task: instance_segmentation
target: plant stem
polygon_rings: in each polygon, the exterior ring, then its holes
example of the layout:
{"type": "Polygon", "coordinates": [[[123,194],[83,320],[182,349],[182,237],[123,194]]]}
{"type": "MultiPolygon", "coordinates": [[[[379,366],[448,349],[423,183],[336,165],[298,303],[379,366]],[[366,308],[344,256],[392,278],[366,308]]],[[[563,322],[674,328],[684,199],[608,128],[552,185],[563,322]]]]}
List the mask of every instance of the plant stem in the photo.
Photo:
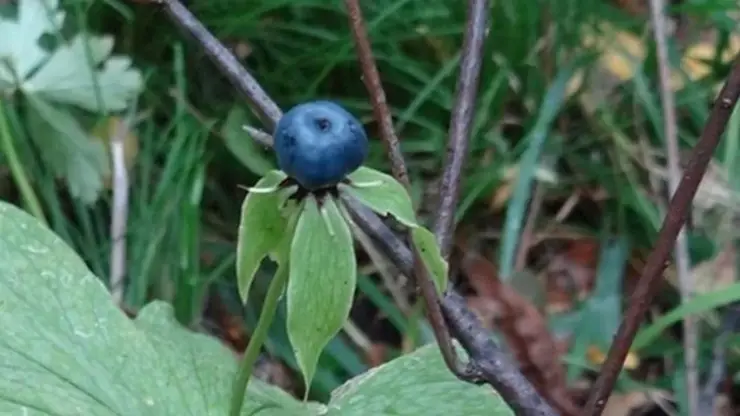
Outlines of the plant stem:
{"type": "Polygon", "coordinates": [[[5,108],[0,100],[0,145],[7,159],[10,170],[14,180],[19,189],[25,205],[32,214],[45,225],[49,225],[44,215],[39,199],[33,190],[14,146],[13,141],[6,117],[5,108]]]}
{"type": "Polygon", "coordinates": [[[257,326],[252,334],[248,345],[242,359],[240,367],[233,385],[230,412],[230,416],[239,416],[241,411],[246,393],[247,386],[260,350],[267,336],[270,325],[274,318],[280,296],[286,284],[289,273],[287,265],[285,266],[281,265],[274,276],[265,298],[259,320],[257,326]]]}
{"type": "MultiPolygon", "coordinates": [[[[681,175],[676,108],[673,88],[670,84],[671,68],[668,53],[668,43],[666,31],[666,5],[664,0],[650,0],[649,4],[658,62],[660,94],[663,113],[664,138],[666,149],[670,191],[673,196],[678,187],[681,175]]],[[[698,342],[697,320],[695,316],[687,315],[683,320],[684,337],[683,335],[686,392],[687,396],[685,414],[695,416],[699,414],[699,379],[697,366],[698,354],[697,348],[698,342]]],[[[694,296],[695,289],[694,278],[690,271],[690,259],[688,241],[685,228],[681,228],[675,241],[674,257],[682,304],[691,301],[694,296]]]]}

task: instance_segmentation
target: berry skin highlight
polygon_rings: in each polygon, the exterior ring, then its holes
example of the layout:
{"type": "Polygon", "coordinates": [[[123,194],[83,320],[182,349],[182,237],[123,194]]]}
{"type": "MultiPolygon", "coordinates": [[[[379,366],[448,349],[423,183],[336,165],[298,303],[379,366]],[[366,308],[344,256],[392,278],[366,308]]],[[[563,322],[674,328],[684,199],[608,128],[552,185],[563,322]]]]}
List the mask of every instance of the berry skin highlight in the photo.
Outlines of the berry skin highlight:
{"type": "Polygon", "coordinates": [[[288,110],[278,122],[274,132],[274,147],[279,168],[306,189],[312,191],[336,185],[347,175],[361,166],[368,154],[368,139],[362,124],[351,114],[341,106],[331,101],[320,100],[300,104],[288,110]]]}

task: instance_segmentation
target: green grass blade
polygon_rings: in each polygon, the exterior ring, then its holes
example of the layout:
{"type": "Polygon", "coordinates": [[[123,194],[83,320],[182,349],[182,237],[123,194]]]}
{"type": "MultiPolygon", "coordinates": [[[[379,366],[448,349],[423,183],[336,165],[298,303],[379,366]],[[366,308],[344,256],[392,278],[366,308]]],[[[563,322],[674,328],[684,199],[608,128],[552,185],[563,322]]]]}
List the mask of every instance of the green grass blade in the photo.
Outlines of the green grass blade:
{"type": "Polygon", "coordinates": [[[507,209],[503,233],[502,248],[500,254],[500,277],[504,282],[511,278],[513,270],[514,261],[521,231],[524,216],[530,198],[531,188],[534,177],[534,173],[551,126],[558,114],[563,104],[566,88],[580,61],[575,61],[560,70],[546,93],[534,126],[523,141],[529,144],[519,164],[519,174],[515,188],[507,209]]]}

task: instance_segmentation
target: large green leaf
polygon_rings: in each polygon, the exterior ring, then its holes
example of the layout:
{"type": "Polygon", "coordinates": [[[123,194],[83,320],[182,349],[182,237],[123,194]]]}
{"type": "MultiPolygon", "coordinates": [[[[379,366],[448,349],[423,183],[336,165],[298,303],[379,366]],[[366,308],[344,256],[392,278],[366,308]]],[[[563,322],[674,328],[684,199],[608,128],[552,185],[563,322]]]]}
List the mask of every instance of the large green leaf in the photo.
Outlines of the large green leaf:
{"type": "Polygon", "coordinates": [[[430,344],[372,370],[349,381],[335,391],[329,404],[327,416],[358,416],[373,415],[414,416],[418,415],[433,416],[463,415],[468,416],[483,416],[514,415],[513,411],[507,406],[501,397],[488,386],[475,386],[459,380],[446,367],[436,344],[430,344]]]}
{"type": "MultiPolygon", "coordinates": [[[[250,287],[262,260],[277,248],[285,232],[288,221],[284,211],[280,209],[281,201],[281,193],[276,191],[267,193],[251,192],[247,195],[243,203],[238,233],[236,266],[238,289],[243,302],[247,301],[250,287]]],[[[255,188],[267,189],[278,186],[287,176],[282,172],[277,170],[272,170],[256,183],[255,188]]]]}
{"type": "MultiPolygon", "coordinates": [[[[236,370],[236,358],[227,348],[211,337],[191,332],[177,325],[169,305],[157,301],[144,308],[136,321],[131,321],[112,303],[105,287],[89,270],[81,259],[59,238],[29,215],[14,206],[0,202],[0,373],[0,414],[76,416],[81,415],[157,415],[226,415],[231,384],[236,370]]],[[[250,383],[243,415],[250,415],[261,409],[258,415],[306,415],[301,404],[278,389],[255,380],[250,383]]]]}
{"type": "MultiPolygon", "coordinates": [[[[172,397],[174,414],[185,412],[201,415],[216,414],[226,414],[227,406],[231,391],[232,376],[236,363],[234,355],[214,339],[204,334],[193,333],[179,325],[169,304],[159,301],[146,306],[138,315],[135,324],[147,334],[159,357],[158,364],[171,379],[187,381],[176,387],[181,395],[172,397]]],[[[261,407],[259,414],[292,415],[300,415],[305,414],[300,403],[283,391],[253,379],[246,394],[246,406],[250,414],[261,407]]]]}
{"type": "Polygon", "coordinates": [[[356,279],[356,262],[352,237],[348,226],[333,199],[329,197],[324,199],[321,208],[313,195],[308,195],[297,223],[291,247],[290,260],[290,272],[287,293],[287,332],[299,366],[304,376],[306,386],[310,386],[320,354],[327,344],[339,331],[348,317],[354,294],[356,279]]]}

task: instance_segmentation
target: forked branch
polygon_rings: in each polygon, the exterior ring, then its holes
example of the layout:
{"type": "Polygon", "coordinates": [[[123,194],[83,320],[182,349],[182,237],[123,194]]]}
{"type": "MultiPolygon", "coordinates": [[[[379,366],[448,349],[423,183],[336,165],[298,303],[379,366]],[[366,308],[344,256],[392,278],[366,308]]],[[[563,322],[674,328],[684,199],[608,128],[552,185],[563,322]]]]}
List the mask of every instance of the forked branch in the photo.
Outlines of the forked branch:
{"type": "Polygon", "coordinates": [[[459,197],[459,189],[462,171],[467,155],[478,89],[484,44],[488,30],[487,24],[489,12],[488,0],[470,0],[468,4],[466,27],[455,101],[451,117],[447,150],[447,158],[441,183],[439,207],[435,229],[435,233],[443,255],[447,260],[451,249],[455,226],[454,220],[459,197]]]}
{"type": "MultiPolygon", "coordinates": [[[[471,311],[466,307],[464,299],[451,287],[441,301],[445,321],[468,354],[470,365],[463,371],[455,373],[473,381],[479,381],[478,377],[493,387],[518,415],[557,415],[554,411],[521,373],[508,355],[499,348],[471,311]]],[[[282,115],[282,111],[260,86],[253,76],[244,69],[227,49],[216,40],[178,0],[151,0],[162,5],[174,21],[199,41],[213,61],[227,73],[230,79],[246,96],[250,105],[260,117],[268,131],[272,131],[277,121],[282,115]]],[[[347,200],[347,205],[353,218],[404,274],[413,275],[419,268],[415,266],[414,257],[408,246],[371,211],[355,201],[347,200]]],[[[479,70],[480,53],[485,27],[486,1],[470,0],[469,21],[477,28],[466,31],[466,51],[463,56],[468,56],[468,64],[463,66],[463,74],[476,84],[479,70]]],[[[470,115],[456,113],[453,117],[453,140],[451,158],[464,157],[469,128],[465,127],[470,115]]],[[[471,108],[475,99],[474,86],[463,83],[458,89],[458,101],[471,108]]],[[[460,173],[453,173],[460,168],[447,168],[445,172],[453,172],[451,177],[459,179],[460,173]]],[[[456,195],[450,199],[450,207],[456,205],[456,195]]],[[[396,140],[394,152],[400,153],[396,140]]],[[[375,109],[376,114],[382,115],[383,110],[375,109]]],[[[445,233],[451,233],[451,226],[447,226],[445,233]]],[[[384,102],[376,97],[372,101],[384,102]]]]}
{"type": "MultiPolygon", "coordinates": [[[[355,43],[355,47],[363,74],[363,79],[371,100],[375,117],[380,127],[380,135],[386,147],[393,175],[409,192],[410,184],[406,166],[398,138],[394,130],[391,113],[387,105],[384,89],[378,72],[365,25],[363,14],[358,0],[344,0],[349,14],[349,22],[355,43]]],[[[420,289],[434,334],[446,365],[456,376],[466,381],[477,383],[481,380],[474,366],[464,366],[455,352],[447,325],[444,319],[433,281],[422,261],[420,254],[409,238],[411,252],[413,253],[413,266],[407,276],[413,276],[417,285],[420,289]]]]}
{"type": "MultiPolygon", "coordinates": [[[[507,354],[503,352],[490,335],[481,325],[477,317],[467,308],[464,298],[451,287],[445,294],[441,302],[447,323],[451,331],[460,342],[468,354],[471,365],[475,366],[482,378],[500,394],[517,415],[538,416],[553,416],[557,414],[524,376],[507,354]]],[[[356,200],[346,197],[344,201],[348,207],[354,220],[363,231],[372,238],[377,245],[403,274],[413,273],[413,258],[410,250],[398,236],[380,219],[356,200]]]]}
{"type": "Polygon", "coordinates": [[[402,184],[408,188],[410,184],[407,170],[398,138],[393,127],[392,117],[386,101],[386,97],[373,55],[370,41],[369,41],[362,11],[358,0],[345,0],[351,29],[359,62],[363,73],[363,80],[370,97],[376,122],[379,124],[381,137],[387,150],[393,176],[402,184]]]}
{"type": "MultiPolygon", "coordinates": [[[[684,223],[690,204],[740,95],[740,55],[735,59],[731,73],[719,95],[679,185],[671,201],[654,250],[648,259],[623,320],[584,411],[585,415],[599,415],[603,410],[633,339],[653,296],[658,277],[664,269],[676,237],[684,223]]],[[[496,389],[518,415],[552,415],[556,414],[522,375],[506,354],[501,351],[465,304],[461,296],[451,287],[441,301],[447,325],[466,350],[473,368],[485,381],[496,389]]],[[[456,105],[450,132],[450,147],[445,175],[448,182],[443,198],[446,209],[453,213],[457,198],[456,192],[469,134],[470,113],[474,100],[480,61],[479,50],[485,28],[485,17],[479,14],[486,10],[485,1],[470,0],[469,19],[466,36],[464,56],[456,105]]],[[[163,5],[172,18],[198,40],[213,60],[245,95],[254,111],[262,120],[268,130],[272,130],[283,113],[277,105],[225,47],[218,42],[178,0],[151,0],[163,5]]],[[[345,200],[354,219],[404,274],[413,275],[415,270],[412,252],[377,216],[356,201],[345,200]]],[[[452,220],[440,219],[437,225],[437,234],[443,247],[452,230],[452,220]]],[[[383,115],[378,104],[384,105],[384,97],[379,95],[373,98],[375,113],[382,125],[383,115]]],[[[399,155],[400,167],[403,163],[397,140],[390,154],[399,155]]],[[[376,88],[368,84],[371,92],[376,88]]]]}

